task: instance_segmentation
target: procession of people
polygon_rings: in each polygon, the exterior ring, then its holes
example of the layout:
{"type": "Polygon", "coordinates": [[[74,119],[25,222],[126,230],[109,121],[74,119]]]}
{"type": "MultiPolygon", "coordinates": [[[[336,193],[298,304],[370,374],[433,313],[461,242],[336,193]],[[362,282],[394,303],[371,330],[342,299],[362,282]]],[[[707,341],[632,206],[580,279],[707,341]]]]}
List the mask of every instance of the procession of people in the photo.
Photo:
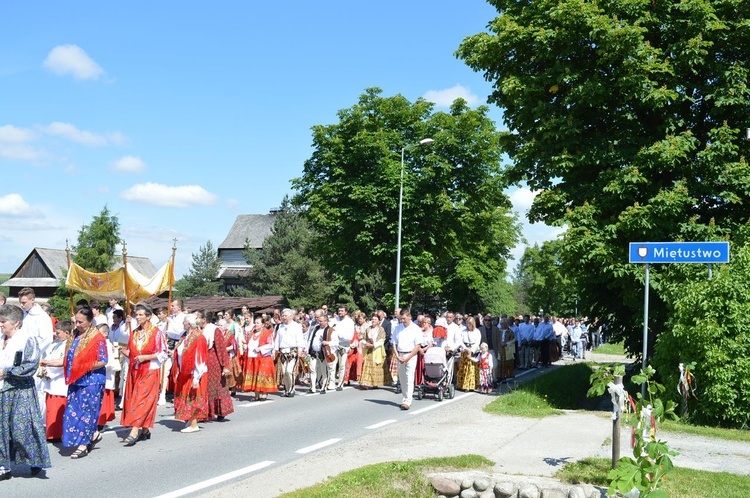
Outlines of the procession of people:
{"type": "Polygon", "coordinates": [[[224,420],[233,413],[235,402],[263,402],[270,394],[293,398],[300,388],[311,394],[324,394],[351,386],[364,390],[388,387],[401,395],[400,409],[409,410],[415,396],[429,379],[424,375],[426,353],[432,348],[451,365],[446,379],[453,389],[487,394],[521,370],[547,366],[567,350],[574,360],[585,355],[587,335],[600,342],[604,331],[587,331],[583,320],[559,320],[555,317],[463,315],[453,312],[412,314],[409,309],[396,309],[390,320],[382,309],[369,315],[340,305],[332,316],[325,305],[311,313],[288,309],[255,316],[244,307],[236,316],[233,309],[213,314],[203,310],[186,310],[179,298],[169,302],[169,308],[153,309],[143,301],[133,305],[130,317],[113,298],[104,314],[98,302],[79,301],[70,320],[55,321],[36,304],[33,290],[25,288],[20,293],[22,307],[6,304],[0,305],[0,325],[3,334],[0,361],[0,480],[11,479],[11,463],[28,465],[33,476],[50,467],[48,441],[70,449],[69,458],[77,460],[88,456],[102,439],[102,433],[120,410],[119,424],[129,430],[121,442],[124,448],[151,440],[158,408],[172,402],[175,420],[184,421],[183,434],[199,433],[204,422],[224,420]]]}

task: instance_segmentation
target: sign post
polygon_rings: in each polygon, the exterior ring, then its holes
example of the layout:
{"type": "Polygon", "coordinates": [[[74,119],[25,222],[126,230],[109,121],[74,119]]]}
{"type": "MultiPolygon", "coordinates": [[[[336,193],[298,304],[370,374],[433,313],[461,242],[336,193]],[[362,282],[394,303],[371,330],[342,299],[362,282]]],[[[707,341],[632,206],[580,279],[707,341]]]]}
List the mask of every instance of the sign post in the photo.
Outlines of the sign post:
{"type": "MultiPolygon", "coordinates": [[[[642,369],[646,368],[647,357],[649,294],[649,263],[695,263],[708,264],[709,272],[709,280],[712,276],[712,264],[717,263],[729,263],[729,242],[630,242],[629,247],[629,263],[645,264],[644,320],[643,331],[643,350],[642,369]]],[[[645,399],[645,384],[643,384],[642,395],[645,399]]]]}

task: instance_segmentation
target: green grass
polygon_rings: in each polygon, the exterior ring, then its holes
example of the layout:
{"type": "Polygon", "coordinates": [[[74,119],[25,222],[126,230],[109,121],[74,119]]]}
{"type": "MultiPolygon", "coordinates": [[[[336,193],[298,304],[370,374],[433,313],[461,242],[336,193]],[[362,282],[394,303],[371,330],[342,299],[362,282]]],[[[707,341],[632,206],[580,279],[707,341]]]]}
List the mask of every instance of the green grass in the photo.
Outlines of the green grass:
{"type": "MultiPolygon", "coordinates": [[[[708,497],[737,498],[750,496],[750,476],[744,476],[726,473],[720,473],[681,468],[675,468],[670,471],[662,488],[670,497],[689,498],[703,498],[708,497]]],[[[609,486],[608,474],[611,466],[611,460],[604,458],[586,458],[580,461],[567,464],[554,475],[563,482],[574,484],[585,483],[601,486],[609,486]]]]}
{"type": "Polygon", "coordinates": [[[524,384],[507,395],[500,396],[484,408],[486,412],[495,414],[542,418],[547,416],[561,414],[563,409],[590,409],[594,407],[597,401],[586,397],[586,393],[589,387],[589,378],[592,372],[592,367],[584,362],[559,368],[524,384]]]}
{"type": "Polygon", "coordinates": [[[624,345],[621,341],[620,343],[605,343],[594,350],[593,352],[597,354],[618,355],[626,355],[624,345]]]}
{"type": "Polygon", "coordinates": [[[449,472],[470,469],[488,469],[495,463],[479,455],[462,455],[457,457],[435,458],[397,462],[389,462],[365,466],[333,477],[323,483],[282,495],[287,498],[347,498],[355,496],[378,498],[434,497],[436,493],[424,475],[428,472],[449,472]]]}
{"type": "MultiPolygon", "coordinates": [[[[4,282],[8,280],[11,276],[13,274],[5,273],[0,273],[0,282],[4,282]]],[[[6,296],[6,298],[9,294],[9,288],[7,287],[0,287],[0,292],[3,292],[6,296]]]]}
{"type": "Polygon", "coordinates": [[[659,423],[658,427],[660,431],[664,431],[716,438],[733,441],[750,442],[750,430],[730,429],[704,426],[692,425],[686,422],[665,420],[659,423]]]}

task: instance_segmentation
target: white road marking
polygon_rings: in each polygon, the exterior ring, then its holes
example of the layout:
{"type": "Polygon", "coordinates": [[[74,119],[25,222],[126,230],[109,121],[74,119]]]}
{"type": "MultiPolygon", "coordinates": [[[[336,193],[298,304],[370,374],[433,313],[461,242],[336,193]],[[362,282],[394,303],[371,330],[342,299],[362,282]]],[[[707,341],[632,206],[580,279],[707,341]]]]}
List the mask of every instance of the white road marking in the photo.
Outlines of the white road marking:
{"type": "Polygon", "coordinates": [[[305,454],[336,443],[342,439],[340,438],[331,439],[297,450],[296,453],[301,454],[305,454]]]}
{"type": "Polygon", "coordinates": [[[437,402],[434,404],[409,413],[411,415],[417,415],[440,407],[462,399],[476,394],[475,392],[469,392],[460,396],[450,399],[446,399],[442,402],[437,402]]]}
{"type": "Polygon", "coordinates": [[[244,475],[267,467],[275,463],[272,461],[264,461],[259,463],[225,474],[216,477],[190,486],[185,487],[175,491],[158,496],[157,498],[175,498],[183,496],[206,488],[244,475]]]}
{"type": "Polygon", "coordinates": [[[394,419],[390,419],[392,420],[386,420],[382,422],[371,425],[367,427],[364,428],[366,429],[377,429],[397,421],[394,419]]]}
{"type": "Polygon", "coordinates": [[[236,404],[233,406],[243,408],[256,406],[267,405],[276,402],[276,400],[270,398],[264,401],[256,401],[245,403],[240,404],[236,404]]]}

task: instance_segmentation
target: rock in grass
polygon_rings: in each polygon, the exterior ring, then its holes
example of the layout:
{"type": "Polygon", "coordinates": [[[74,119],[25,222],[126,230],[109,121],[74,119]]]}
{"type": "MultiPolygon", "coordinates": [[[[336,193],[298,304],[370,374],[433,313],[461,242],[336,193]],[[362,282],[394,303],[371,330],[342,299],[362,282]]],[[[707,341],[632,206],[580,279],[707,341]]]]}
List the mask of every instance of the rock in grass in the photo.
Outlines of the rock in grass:
{"type": "Polygon", "coordinates": [[[459,495],[461,491],[461,487],[454,481],[445,477],[436,475],[431,477],[430,481],[432,485],[436,492],[447,497],[454,497],[459,495]]]}

